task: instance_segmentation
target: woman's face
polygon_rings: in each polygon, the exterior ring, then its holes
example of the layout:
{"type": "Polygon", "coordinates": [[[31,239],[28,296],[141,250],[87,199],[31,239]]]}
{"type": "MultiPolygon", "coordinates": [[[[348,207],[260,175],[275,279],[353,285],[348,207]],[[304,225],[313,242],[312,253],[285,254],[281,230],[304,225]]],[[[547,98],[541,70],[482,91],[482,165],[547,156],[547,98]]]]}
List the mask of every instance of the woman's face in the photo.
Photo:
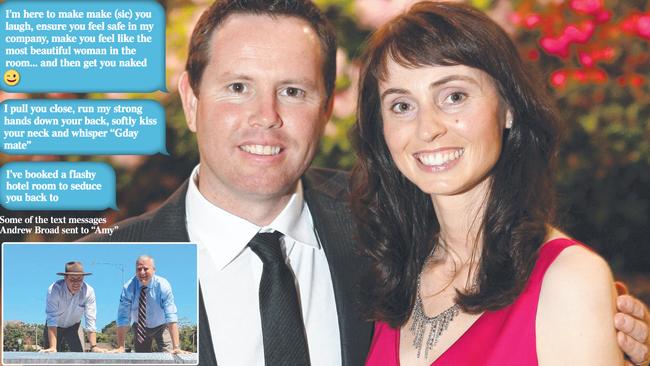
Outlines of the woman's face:
{"type": "Polygon", "coordinates": [[[465,66],[429,66],[417,68],[407,68],[389,60],[387,80],[379,83],[384,136],[392,157],[398,169],[424,192],[433,195],[455,195],[474,190],[478,187],[487,188],[489,172],[499,159],[502,147],[502,139],[507,119],[511,125],[511,114],[502,100],[491,77],[483,71],[465,66]]]}

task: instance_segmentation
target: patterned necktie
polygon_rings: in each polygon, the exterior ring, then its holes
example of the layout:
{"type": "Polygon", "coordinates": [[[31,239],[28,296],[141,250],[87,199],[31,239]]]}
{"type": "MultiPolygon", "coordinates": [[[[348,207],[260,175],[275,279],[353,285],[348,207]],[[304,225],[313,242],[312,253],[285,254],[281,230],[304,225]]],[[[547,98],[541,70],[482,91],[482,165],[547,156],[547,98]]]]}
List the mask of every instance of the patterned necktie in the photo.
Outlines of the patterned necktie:
{"type": "Polygon", "coordinates": [[[251,249],[263,261],[263,270],[259,290],[259,302],[262,325],[265,362],[266,366],[287,365],[296,365],[305,366],[310,365],[308,348],[305,336],[305,331],[294,278],[290,269],[285,261],[279,239],[283,236],[276,231],[272,233],[258,233],[248,244],[251,249]]]}
{"type": "Polygon", "coordinates": [[[136,330],[136,335],[138,343],[143,343],[145,339],[146,313],[146,291],[147,287],[145,286],[141,288],[139,299],[138,312],[138,316],[136,330]]]}

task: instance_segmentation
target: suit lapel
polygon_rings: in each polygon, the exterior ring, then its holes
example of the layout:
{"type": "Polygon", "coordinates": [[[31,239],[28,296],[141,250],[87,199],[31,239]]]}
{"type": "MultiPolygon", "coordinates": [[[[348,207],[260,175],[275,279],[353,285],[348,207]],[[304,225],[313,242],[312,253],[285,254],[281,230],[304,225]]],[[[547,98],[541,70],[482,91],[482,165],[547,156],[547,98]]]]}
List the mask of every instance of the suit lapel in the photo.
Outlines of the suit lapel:
{"type": "Polygon", "coordinates": [[[369,347],[372,328],[371,322],[363,321],[357,309],[356,300],[358,293],[358,280],[362,271],[361,259],[354,254],[356,246],[352,239],[353,233],[353,228],[346,201],[347,196],[346,185],[341,186],[340,181],[337,187],[333,182],[323,181],[324,176],[317,176],[308,172],[303,180],[305,191],[305,198],[311,212],[317,234],[325,252],[330,269],[334,289],[341,340],[341,348],[343,365],[360,365],[364,364],[369,347]]]}
{"type": "Polygon", "coordinates": [[[165,201],[151,219],[151,223],[143,236],[148,241],[171,242],[189,242],[189,237],[186,225],[186,211],[185,202],[189,179],[188,179],[165,201]]]}
{"type": "Polygon", "coordinates": [[[199,358],[199,366],[217,366],[217,362],[212,343],[210,328],[205,307],[201,289],[199,285],[199,321],[200,325],[199,330],[199,343],[200,347],[199,358]]]}
{"type": "MultiPolygon", "coordinates": [[[[149,228],[143,237],[148,241],[171,242],[190,242],[186,224],[186,212],[185,201],[189,180],[186,180],[166,201],[153,216],[149,228]]],[[[208,319],[200,285],[199,287],[199,366],[217,366],[217,363],[213,347],[208,319]]]]}

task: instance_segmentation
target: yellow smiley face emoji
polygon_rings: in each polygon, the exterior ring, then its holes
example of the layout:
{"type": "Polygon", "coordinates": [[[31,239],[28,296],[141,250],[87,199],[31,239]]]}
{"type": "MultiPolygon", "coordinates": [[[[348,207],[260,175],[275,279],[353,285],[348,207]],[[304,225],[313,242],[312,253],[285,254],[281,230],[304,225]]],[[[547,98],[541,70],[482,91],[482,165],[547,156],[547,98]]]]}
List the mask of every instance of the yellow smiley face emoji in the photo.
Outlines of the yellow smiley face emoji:
{"type": "Polygon", "coordinates": [[[4,74],[4,81],[7,85],[12,86],[14,86],[19,83],[20,79],[20,74],[15,70],[12,69],[7,71],[4,74]]]}

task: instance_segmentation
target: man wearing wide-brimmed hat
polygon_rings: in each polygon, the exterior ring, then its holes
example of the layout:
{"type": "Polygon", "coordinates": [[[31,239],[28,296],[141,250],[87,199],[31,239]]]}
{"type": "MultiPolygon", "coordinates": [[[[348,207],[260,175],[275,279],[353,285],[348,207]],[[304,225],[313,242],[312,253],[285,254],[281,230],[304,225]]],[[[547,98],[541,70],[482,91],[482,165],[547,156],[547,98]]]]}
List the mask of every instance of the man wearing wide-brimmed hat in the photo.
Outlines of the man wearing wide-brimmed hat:
{"type": "Polygon", "coordinates": [[[66,263],[64,272],[56,273],[65,277],[53,283],[48,289],[46,304],[46,326],[44,337],[45,349],[41,352],[59,352],[64,350],[64,344],[68,344],[68,350],[74,352],[83,352],[82,340],[79,331],[82,314],[84,316],[85,328],[88,333],[88,341],[93,352],[103,352],[96,346],[96,329],[95,325],[96,315],[96,305],[94,289],[84,281],[84,277],[92,273],[84,272],[82,262],[71,261],[66,263]]]}

